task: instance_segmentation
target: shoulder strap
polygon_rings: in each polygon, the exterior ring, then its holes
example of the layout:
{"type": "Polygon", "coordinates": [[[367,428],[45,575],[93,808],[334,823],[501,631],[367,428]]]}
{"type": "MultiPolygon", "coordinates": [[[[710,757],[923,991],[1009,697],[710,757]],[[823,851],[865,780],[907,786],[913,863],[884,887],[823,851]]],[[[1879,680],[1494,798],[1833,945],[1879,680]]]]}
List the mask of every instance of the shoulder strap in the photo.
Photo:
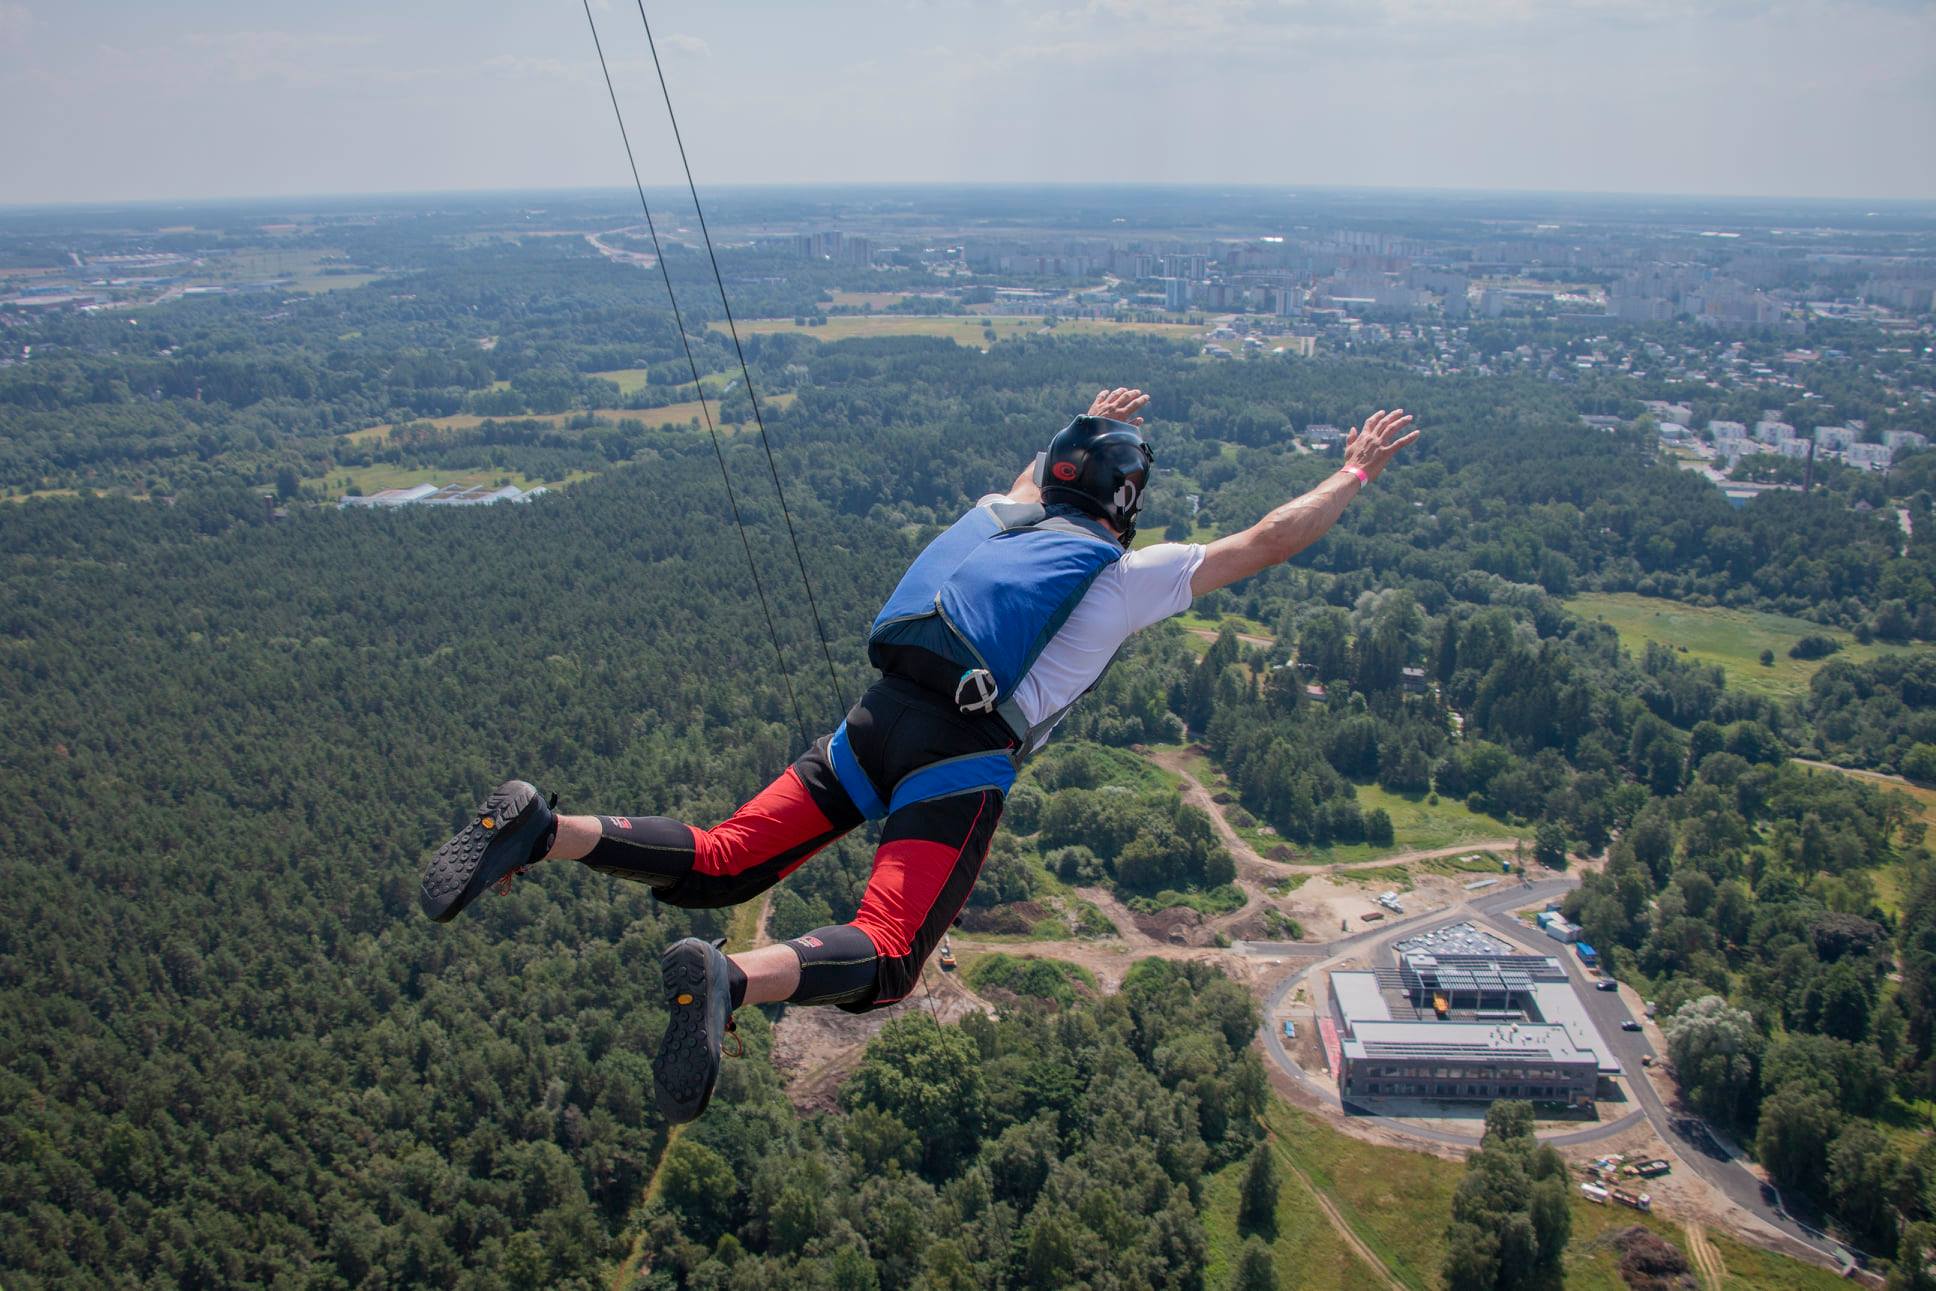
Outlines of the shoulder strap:
{"type": "Polygon", "coordinates": [[[996,504],[997,517],[1004,520],[1003,532],[1021,529],[1061,532],[1098,540],[1107,545],[1119,559],[1123,549],[1119,540],[1098,520],[1075,508],[1061,505],[1048,509],[1037,504],[996,504]],[[1002,513],[1005,508],[1014,508],[1019,522],[1010,524],[1002,513]],[[1020,519],[1024,508],[1034,513],[1032,518],[1020,519]]]}
{"type": "Polygon", "coordinates": [[[1041,523],[1049,513],[1040,503],[1002,501],[989,504],[986,509],[994,516],[1003,531],[1033,527],[1041,523]]]}

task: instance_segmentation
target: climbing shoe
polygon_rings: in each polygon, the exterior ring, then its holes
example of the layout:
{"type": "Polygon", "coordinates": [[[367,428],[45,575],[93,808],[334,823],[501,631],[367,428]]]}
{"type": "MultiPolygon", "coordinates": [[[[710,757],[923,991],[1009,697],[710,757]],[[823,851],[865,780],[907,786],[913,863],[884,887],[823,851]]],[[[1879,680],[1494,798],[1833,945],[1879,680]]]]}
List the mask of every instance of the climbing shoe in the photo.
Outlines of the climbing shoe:
{"type": "Polygon", "coordinates": [[[733,1030],[729,961],[717,945],[690,936],[670,946],[662,955],[662,969],[669,1020],[653,1065],[657,1106],[670,1124],[694,1121],[709,1104],[720,1067],[723,1037],[733,1030]]]}
{"type": "Polygon", "coordinates": [[[500,784],[485,800],[469,822],[444,844],[427,863],[421,880],[420,903],[427,916],[439,922],[448,922],[491,885],[509,882],[513,875],[544,856],[555,834],[555,794],[548,802],[532,784],[517,779],[500,784]]]}

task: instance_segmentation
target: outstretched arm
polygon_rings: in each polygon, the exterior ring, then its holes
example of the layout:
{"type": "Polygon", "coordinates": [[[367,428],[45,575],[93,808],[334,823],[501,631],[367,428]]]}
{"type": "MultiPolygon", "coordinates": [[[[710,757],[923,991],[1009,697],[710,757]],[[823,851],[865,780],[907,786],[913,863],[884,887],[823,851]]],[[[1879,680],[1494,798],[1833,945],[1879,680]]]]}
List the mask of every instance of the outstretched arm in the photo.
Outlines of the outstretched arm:
{"type": "MultiPolygon", "coordinates": [[[[1100,390],[1085,415],[1107,417],[1140,426],[1144,419],[1137,414],[1149,403],[1151,397],[1138,389],[1120,388],[1100,390]]],[[[1040,502],[1040,490],[1034,479],[1034,463],[1030,462],[1018,476],[1006,495],[1015,502],[1040,502]]]]}
{"type": "Polygon", "coordinates": [[[1334,525],[1346,505],[1363,487],[1355,471],[1363,471],[1366,483],[1378,476],[1396,453],[1418,437],[1418,431],[1405,432],[1413,419],[1402,410],[1378,411],[1347,437],[1344,467],[1309,492],[1281,506],[1246,531],[1212,541],[1191,581],[1192,596],[1200,596],[1287,560],[1319,540],[1334,525]]]}

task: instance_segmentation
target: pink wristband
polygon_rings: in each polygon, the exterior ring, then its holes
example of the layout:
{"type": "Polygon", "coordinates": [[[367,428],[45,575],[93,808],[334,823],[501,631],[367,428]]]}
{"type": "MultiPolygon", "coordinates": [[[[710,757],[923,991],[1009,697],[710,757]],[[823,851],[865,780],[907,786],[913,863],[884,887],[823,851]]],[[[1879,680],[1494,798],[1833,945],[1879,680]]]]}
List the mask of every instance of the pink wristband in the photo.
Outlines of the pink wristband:
{"type": "Polygon", "coordinates": [[[1361,467],[1353,465],[1347,465],[1341,468],[1341,472],[1350,474],[1356,477],[1362,487],[1368,486],[1369,480],[1367,472],[1361,467]]]}

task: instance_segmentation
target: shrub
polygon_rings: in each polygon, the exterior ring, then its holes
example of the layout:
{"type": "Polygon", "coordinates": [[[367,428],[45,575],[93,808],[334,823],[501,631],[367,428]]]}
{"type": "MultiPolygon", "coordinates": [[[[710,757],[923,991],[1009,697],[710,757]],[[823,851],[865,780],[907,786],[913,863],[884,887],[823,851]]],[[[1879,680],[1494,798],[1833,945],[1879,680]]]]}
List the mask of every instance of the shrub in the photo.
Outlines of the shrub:
{"type": "MultiPolygon", "coordinates": [[[[1809,634],[1799,639],[1788,651],[1789,657],[1800,660],[1814,660],[1824,658],[1838,651],[1841,647],[1839,641],[1825,635],[1809,634]]],[[[1765,656],[1764,663],[1771,661],[1765,656]]]]}

